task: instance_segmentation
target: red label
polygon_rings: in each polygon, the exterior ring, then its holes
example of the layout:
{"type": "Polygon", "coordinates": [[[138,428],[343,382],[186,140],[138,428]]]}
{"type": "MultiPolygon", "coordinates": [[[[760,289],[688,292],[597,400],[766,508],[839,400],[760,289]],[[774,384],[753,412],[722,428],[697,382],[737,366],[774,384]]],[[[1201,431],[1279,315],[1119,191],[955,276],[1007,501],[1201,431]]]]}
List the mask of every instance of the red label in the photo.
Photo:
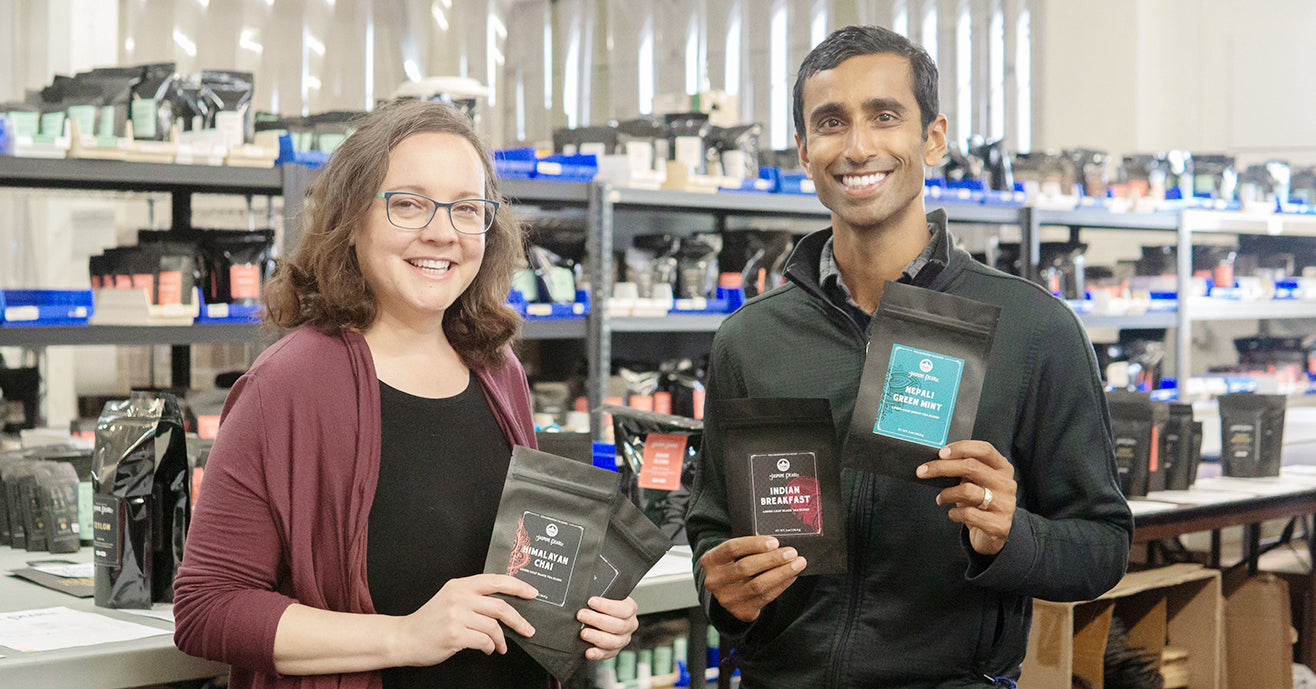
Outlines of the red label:
{"type": "Polygon", "coordinates": [[[659,413],[668,414],[672,414],[672,398],[671,393],[665,392],[655,392],[653,396],[653,411],[659,413]]]}
{"type": "Polygon", "coordinates": [[[94,289],[99,289],[102,285],[102,281],[101,276],[97,275],[90,275],[91,287],[94,289]]]}
{"type": "Polygon", "coordinates": [[[158,286],[158,305],[182,304],[182,273],[178,271],[163,271],[159,273],[158,286]]]}
{"type": "Polygon", "coordinates": [[[217,437],[217,431],[219,427],[220,419],[220,415],[197,415],[197,433],[200,438],[213,439],[217,437]]]}
{"type": "Polygon", "coordinates": [[[146,290],[148,303],[155,303],[153,299],[154,295],[154,276],[150,274],[135,274],[131,276],[131,285],[133,289],[142,289],[146,290]]]}
{"type": "Polygon", "coordinates": [[[641,470],[638,480],[638,487],[666,490],[677,490],[680,486],[680,476],[687,443],[687,436],[649,433],[645,439],[641,470]]]}
{"type": "Polygon", "coordinates": [[[1158,469],[1158,452],[1160,444],[1159,435],[1159,427],[1152,426],[1150,449],[1149,472],[1156,472],[1158,469]]]}
{"type": "Polygon", "coordinates": [[[190,499],[193,507],[195,507],[198,498],[200,486],[203,480],[204,468],[202,467],[195,467],[192,472],[191,493],[190,499]]]}
{"type": "Polygon", "coordinates": [[[230,266],[230,298],[235,300],[242,299],[258,299],[260,295],[260,270],[257,264],[236,264],[230,266]]]}
{"type": "Polygon", "coordinates": [[[124,274],[116,274],[114,277],[114,288],[119,289],[132,289],[132,281],[131,276],[124,274]]]}

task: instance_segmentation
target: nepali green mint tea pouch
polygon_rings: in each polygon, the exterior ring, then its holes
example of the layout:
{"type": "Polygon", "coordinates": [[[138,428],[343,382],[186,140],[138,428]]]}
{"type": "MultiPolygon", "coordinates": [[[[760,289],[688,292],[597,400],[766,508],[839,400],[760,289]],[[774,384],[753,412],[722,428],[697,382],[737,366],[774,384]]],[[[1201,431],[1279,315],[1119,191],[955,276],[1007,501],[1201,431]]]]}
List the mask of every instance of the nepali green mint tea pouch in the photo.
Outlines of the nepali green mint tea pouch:
{"type": "Polygon", "coordinates": [[[776,537],[781,545],[795,548],[808,564],[802,575],[838,574],[847,571],[847,553],[835,430],[829,402],[825,399],[785,398],[717,399],[710,410],[710,423],[715,425],[721,444],[732,537],[759,535],[776,537]]]}
{"type": "Polygon", "coordinates": [[[98,420],[92,470],[95,493],[93,497],[93,536],[96,606],[116,608],[149,608],[152,602],[172,602],[174,576],[181,558],[190,513],[188,464],[181,411],[175,396],[165,393],[133,392],[128,399],[107,402],[98,420]]]}
{"type": "Polygon", "coordinates": [[[887,281],[872,324],[870,340],[851,425],[842,456],[845,466],[945,488],[960,483],[958,478],[917,479],[914,473],[918,466],[936,459],[941,446],[971,438],[995,330],[1000,314],[999,307],[961,297],[901,283],[887,281]]]}
{"type": "Polygon", "coordinates": [[[617,456],[619,460],[620,491],[629,498],[675,543],[686,545],[685,518],[703,434],[703,421],[673,415],[646,411],[618,405],[603,405],[599,410],[611,415],[617,456]]]}
{"type": "Polygon", "coordinates": [[[1162,452],[1160,457],[1165,478],[1165,490],[1186,490],[1194,483],[1200,458],[1200,423],[1193,420],[1192,404],[1170,404],[1162,438],[1162,452]]]}
{"type": "MultiPolygon", "coordinates": [[[[606,536],[589,588],[589,597],[600,596],[615,600],[622,600],[628,597],[644,576],[672,546],[670,540],[629,500],[615,498],[606,536]]],[[[538,631],[532,639],[518,639],[520,646],[543,667],[564,684],[573,676],[585,659],[584,653],[592,646],[578,636],[583,625],[577,624],[574,648],[569,651],[562,651],[537,644],[538,631]]]]}
{"type": "Polygon", "coordinates": [[[1217,397],[1221,422],[1221,458],[1223,475],[1231,477],[1252,477],[1279,476],[1282,459],[1282,442],[1287,402],[1286,395],[1271,394],[1235,393],[1217,397]]]}
{"type": "MultiPolygon", "coordinates": [[[[606,536],[613,498],[618,495],[615,472],[517,445],[513,450],[483,572],[509,575],[533,585],[539,593],[534,601],[499,594],[535,628],[535,643],[563,651],[571,650],[580,626],[576,619],[577,610],[586,606],[593,570],[606,536]]],[[[525,638],[505,627],[505,633],[519,641],[525,638]]]]}
{"type": "Polygon", "coordinates": [[[1114,390],[1106,392],[1106,400],[1111,424],[1115,463],[1121,492],[1127,497],[1141,497],[1147,495],[1150,485],[1150,477],[1153,472],[1160,472],[1160,431],[1163,420],[1168,419],[1168,406],[1150,399],[1149,393],[1123,390],[1114,390]]]}

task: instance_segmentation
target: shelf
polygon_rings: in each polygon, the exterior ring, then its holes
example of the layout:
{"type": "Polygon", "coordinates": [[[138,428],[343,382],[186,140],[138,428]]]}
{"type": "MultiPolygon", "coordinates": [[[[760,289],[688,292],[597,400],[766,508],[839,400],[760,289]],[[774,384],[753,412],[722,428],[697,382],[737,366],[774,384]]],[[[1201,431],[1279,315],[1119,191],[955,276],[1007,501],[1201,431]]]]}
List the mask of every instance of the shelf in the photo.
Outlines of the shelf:
{"type": "Polygon", "coordinates": [[[1148,329],[1161,329],[1177,327],[1177,317],[1174,311],[1156,311],[1137,314],[1079,314],[1079,318],[1086,328],[1148,329]]]}
{"type": "Polygon", "coordinates": [[[42,188],[150,192],[178,192],[232,194],[278,195],[284,190],[282,168],[255,168],[232,166],[189,165],[86,159],[48,159],[0,156],[0,187],[42,188]]]}
{"type": "Polygon", "coordinates": [[[588,202],[589,184],[580,182],[562,182],[532,179],[503,179],[499,181],[500,190],[509,203],[514,205],[525,204],[531,205],[544,203],[557,204],[584,204],[588,202]]]}
{"type": "Polygon", "coordinates": [[[1253,320],[1316,318],[1316,300],[1306,300],[1237,301],[1196,297],[1189,300],[1189,317],[1194,321],[1253,320]]]}
{"type": "Polygon", "coordinates": [[[181,345],[221,343],[239,341],[263,341],[265,337],[260,324],[238,323],[234,324],[199,324],[175,326],[123,326],[119,325],[44,327],[40,326],[0,328],[0,346],[33,347],[71,345],[181,345]]]}
{"type": "Polygon", "coordinates": [[[1034,210],[1034,218],[1040,226],[1071,226],[1112,229],[1149,230],[1176,230],[1179,225],[1179,213],[1165,211],[1153,213],[1123,212],[1113,212],[1105,209],[1091,208],[1069,210],[1041,209],[1034,210]]]}
{"type": "Polygon", "coordinates": [[[672,315],[657,317],[614,317],[609,320],[613,332],[714,332],[725,318],[726,314],[691,314],[689,315],[672,315]]]}
{"type": "Polygon", "coordinates": [[[569,320],[524,320],[518,337],[523,340],[579,339],[586,338],[586,323],[585,319],[569,320]]]}
{"type": "Polygon", "coordinates": [[[1196,210],[1184,211],[1184,223],[1194,232],[1310,236],[1316,236],[1316,216],[1290,214],[1196,210]]]}

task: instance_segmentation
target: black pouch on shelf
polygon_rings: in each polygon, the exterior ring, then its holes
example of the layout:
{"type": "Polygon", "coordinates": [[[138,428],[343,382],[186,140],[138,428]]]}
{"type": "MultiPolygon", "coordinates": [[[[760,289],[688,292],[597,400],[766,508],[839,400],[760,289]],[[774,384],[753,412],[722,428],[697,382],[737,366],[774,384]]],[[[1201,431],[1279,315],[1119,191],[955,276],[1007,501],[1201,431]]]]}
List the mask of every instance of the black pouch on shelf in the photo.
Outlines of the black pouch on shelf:
{"type": "Polygon", "coordinates": [[[1160,457],[1165,477],[1165,488],[1169,490],[1186,490],[1191,486],[1195,479],[1200,453],[1200,432],[1194,432],[1193,410],[1191,404],[1169,404],[1168,415],[1162,439],[1162,451],[1160,457]],[[1198,455],[1198,459],[1193,458],[1194,453],[1198,455]]]}
{"type": "Polygon", "coordinates": [[[263,283],[270,275],[270,253],[273,243],[273,230],[240,231],[209,231],[202,246],[209,275],[208,296],[214,303],[247,304],[257,304],[260,300],[263,283]]]}
{"type": "Polygon", "coordinates": [[[133,125],[133,137],[138,140],[168,140],[174,117],[174,105],[178,80],[175,63],[157,63],[142,66],[142,77],[132,86],[132,101],[130,105],[130,118],[133,125]]]}
{"type": "Polygon", "coordinates": [[[779,398],[718,400],[710,414],[721,440],[732,536],[766,535],[776,537],[781,545],[793,547],[808,561],[802,575],[838,574],[847,571],[847,552],[835,429],[829,402],[825,399],[779,398]]]}
{"type": "MultiPolygon", "coordinates": [[[[586,605],[593,571],[604,541],[613,499],[617,496],[616,473],[577,461],[519,446],[513,451],[483,572],[511,575],[533,585],[539,593],[534,601],[499,594],[535,628],[534,643],[563,651],[572,650],[579,628],[576,612],[586,605]]],[[[505,627],[505,633],[519,642],[525,638],[505,627]]]]}
{"type": "MultiPolygon", "coordinates": [[[[628,596],[643,577],[671,547],[671,543],[653,523],[630,501],[623,499],[614,499],[606,537],[590,584],[589,597],[600,596],[615,600],[623,600],[628,596]]],[[[583,625],[578,625],[573,650],[563,651],[536,644],[532,639],[519,639],[520,646],[543,667],[564,684],[574,674],[585,659],[585,653],[591,646],[578,636],[583,625]]]]}
{"type": "Polygon", "coordinates": [[[90,544],[92,537],[92,499],[94,489],[91,471],[93,450],[68,445],[44,446],[36,450],[36,455],[41,458],[69,465],[73,470],[78,480],[76,498],[78,525],[77,532],[82,544],[90,544]]]}
{"type": "Polygon", "coordinates": [[[77,552],[80,546],[80,533],[78,503],[78,475],[73,465],[61,462],[45,461],[36,475],[37,498],[43,515],[47,548],[52,553],[68,553],[77,552]]]}
{"type": "Polygon", "coordinates": [[[876,313],[851,425],[842,454],[844,466],[945,488],[960,483],[956,478],[917,479],[914,472],[920,464],[936,459],[941,446],[971,437],[1000,308],[988,304],[888,280],[876,313]]]}
{"type": "Polygon", "coordinates": [[[619,467],[621,492],[629,498],[676,544],[686,544],[685,515],[693,482],[697,455],[702,441],[703,421],[615,405],[603,405],[600,410],[611,415],[619,467]]]}
{"type": "Polygon", "coordinates": [[[195,300],[195,291],[200,279],[200,261],[198,257],[199,251],[196,244],[184,241],[163,241],[150,244],[156,250],[154,270],[156,279],[156,303],[161,305],[174,304],[192,305],[195,300]]]}
{"type": "Polygon", "coordinates": [[[181,558],[187,522],[190,515],[187,454],[183,434],[182,415],[175,397],[169,394],[133,392],[127,400],[107,402],[98,421],[92,469],[96,492],[93,499],[94,521],[93,527],[96,603],[100,607],[147,608],[154,602],[172,602],[174,573],[181,558]]]}
{"type": "Polygon", "coordinates": [[[1271,394],[1235,393],[1217,397],[1220,415],[1222,439],[1221,448],[1222,474],[1231,477],[1253,477],[1278,476],[1282,460],[1282,442],[1287,402],[1286,395],[1271,394]]]}
{"type": "Polygon", "coordinates": [[[1169,404],[1161,401],[1152,400],[1151,405],[1153,433],[1147,476],[1147,492],[1165,490],[1168,482],[1168,473],[1163,450],[1165,445],[1162,440],[1169,418],[1169,404]]]}

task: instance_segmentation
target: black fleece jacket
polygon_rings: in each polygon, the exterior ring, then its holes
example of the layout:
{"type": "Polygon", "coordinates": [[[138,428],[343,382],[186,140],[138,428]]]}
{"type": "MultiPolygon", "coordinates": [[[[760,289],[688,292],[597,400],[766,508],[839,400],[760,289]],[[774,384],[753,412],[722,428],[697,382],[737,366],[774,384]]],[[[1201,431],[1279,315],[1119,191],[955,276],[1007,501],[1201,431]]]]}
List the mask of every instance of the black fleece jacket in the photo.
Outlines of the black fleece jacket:
{"type": "MultiPolygon", "coordinates": [[[[995,557],[979,557],[968,544],[967,531],[934,502],[937,489],[850,469],[842,471],[850,572],[834,576],[802,576],[749,625],[727,614],[704,588],[699,557],[730,536],[724,474],[716,416],[709,418],[687,522],[701,598],[711,621],[737,648],[744,687],[992,687],[992,677],[1017,678],[1027,645],[1033,597],[1058,601],[1091,600],[1111,588],[1126,570],[1133,526],[1131,513],[1117,486],[1108,418],[1092,345],[1072,310],[1037,285],[979,264],[951,240],[948,265],[923,286],[1002,307],[972,437],[989,442],[1013,464],[1018,487],[1016,511],[1007,544],[995,557]]],[[[803,237],[787,263],[788,284],[751,300],[726,320],[713,340],[707,398],[793,397],[830,399],[839,448],[850,423],[865,356],[866,338],[857,324],[823,294],[818,284],[819,256],[830,229],[803,237]]],[[[927,217],[940,234],[945,229],[945,214],[938,210],[927,217]]]]}

